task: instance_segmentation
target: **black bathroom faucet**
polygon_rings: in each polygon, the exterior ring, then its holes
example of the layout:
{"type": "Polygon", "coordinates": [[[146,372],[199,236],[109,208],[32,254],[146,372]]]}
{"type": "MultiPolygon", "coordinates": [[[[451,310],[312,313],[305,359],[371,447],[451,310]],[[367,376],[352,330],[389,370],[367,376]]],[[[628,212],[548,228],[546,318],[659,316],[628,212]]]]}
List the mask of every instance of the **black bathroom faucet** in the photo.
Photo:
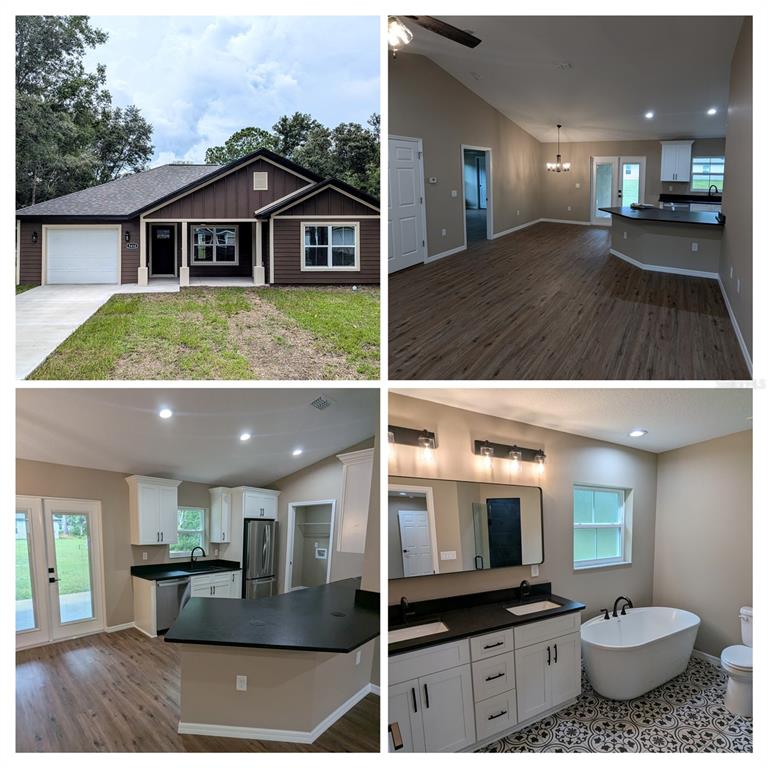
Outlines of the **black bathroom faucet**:
{"type": "Polygon", "coordinates": [[[521,601],[530,597],[531,591],[531,587],[529,582],[525,579],[521,581],[521,582],[518,588],[521,601]]]}
{"type": "Polygon", "coordinates": [[[626,615],[626,607],[633,608],[633,602],[628,598],[623,596],[619,596],[614,603],[612,617],[618,617],[617,609],[620,602],[624,601],[621,611],[621,615],[626,615]]]}

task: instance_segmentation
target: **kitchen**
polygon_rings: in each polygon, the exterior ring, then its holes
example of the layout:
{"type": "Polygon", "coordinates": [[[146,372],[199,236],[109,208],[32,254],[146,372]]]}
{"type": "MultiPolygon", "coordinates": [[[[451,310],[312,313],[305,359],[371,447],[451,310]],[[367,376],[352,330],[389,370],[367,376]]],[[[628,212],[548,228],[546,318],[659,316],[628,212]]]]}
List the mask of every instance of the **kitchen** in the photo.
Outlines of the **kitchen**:
{"type": "Polygon", "coordinates": [[[18,751],[189,751],[271,750],[370,751],[378,749],[378,475],[375,468],[378,397],[377,390],[323,390],[27,390],[19,393],[17,417],[17,709],[18,751]],[[290,570],[302,567],[289,544],[296,509],[324,502],[331,513],[325,530],[308,529],[311,558],[320,561],[324,578],[300,585],[290,581],[290,570]],[[85,731],[54,681],[65,677],[94,715],[85,731]],[[61,727],[52,731],[45,725],[53,711],[61,727]],[[71,666],[76,655],[93,662],[82,668],[71,666]]]}

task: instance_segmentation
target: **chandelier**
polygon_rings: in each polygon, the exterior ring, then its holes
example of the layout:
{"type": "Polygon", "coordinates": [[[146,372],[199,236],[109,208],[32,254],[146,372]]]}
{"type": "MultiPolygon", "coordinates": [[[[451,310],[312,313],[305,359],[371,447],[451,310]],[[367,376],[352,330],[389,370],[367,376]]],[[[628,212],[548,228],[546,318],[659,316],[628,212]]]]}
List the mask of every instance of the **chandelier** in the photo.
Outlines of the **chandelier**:
{"type": "Polygon", "coordinates": [[[557,124],[558,137],[557,142],[557,148],[556,163],[547,162],[547,170],[553,172],[567,172],[571,170],[571,166],[570,162],[562,162],[560,151],[560,130],[562,126],[561,124],[557,124]]]}

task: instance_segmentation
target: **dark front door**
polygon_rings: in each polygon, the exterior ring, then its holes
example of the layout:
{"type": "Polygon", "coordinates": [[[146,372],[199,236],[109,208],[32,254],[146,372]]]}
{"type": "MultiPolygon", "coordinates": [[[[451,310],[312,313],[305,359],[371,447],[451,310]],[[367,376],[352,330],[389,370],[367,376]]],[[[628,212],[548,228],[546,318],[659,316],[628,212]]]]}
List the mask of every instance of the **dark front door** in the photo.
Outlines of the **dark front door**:
{"type": "Polygon", "coordinates": [[[151,275],[156,276],[175,276],[175,261],[176,257],[175,240],[175,225],[152,225],[151,230],[151,275]]]}

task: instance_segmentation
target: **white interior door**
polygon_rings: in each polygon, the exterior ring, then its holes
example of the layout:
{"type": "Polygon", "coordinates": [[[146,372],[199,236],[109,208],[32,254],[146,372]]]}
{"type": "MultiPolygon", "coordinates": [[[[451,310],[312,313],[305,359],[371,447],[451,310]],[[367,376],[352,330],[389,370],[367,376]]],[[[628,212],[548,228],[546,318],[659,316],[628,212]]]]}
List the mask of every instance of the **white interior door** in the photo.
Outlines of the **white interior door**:
{"type": "Polygon", "coordinates": [[[610,227],[612,218],[610,214],[598,209],[605,207],[616,207],[619,203],[618,191],[619,187],[618,175],[619,171],[619,157],[592,157],[591,199],[591,223],[610,227]]]}
{"type": "Polygon", "coordinates": [[[425,262],[426,246],[424,228],[423,166],[418,140],[405,138],[390,138],[388,143],[389,151],[389,236],[388,272],[393,272],[425,262]]]}
{"type": "Polygon", "coordinates": [[[428,514],[427,510],[398,510],[398,517],[402,554],[403,573],[404,577],[423,575],[430,575],[434,574],[433,556],[428,514]]]}

